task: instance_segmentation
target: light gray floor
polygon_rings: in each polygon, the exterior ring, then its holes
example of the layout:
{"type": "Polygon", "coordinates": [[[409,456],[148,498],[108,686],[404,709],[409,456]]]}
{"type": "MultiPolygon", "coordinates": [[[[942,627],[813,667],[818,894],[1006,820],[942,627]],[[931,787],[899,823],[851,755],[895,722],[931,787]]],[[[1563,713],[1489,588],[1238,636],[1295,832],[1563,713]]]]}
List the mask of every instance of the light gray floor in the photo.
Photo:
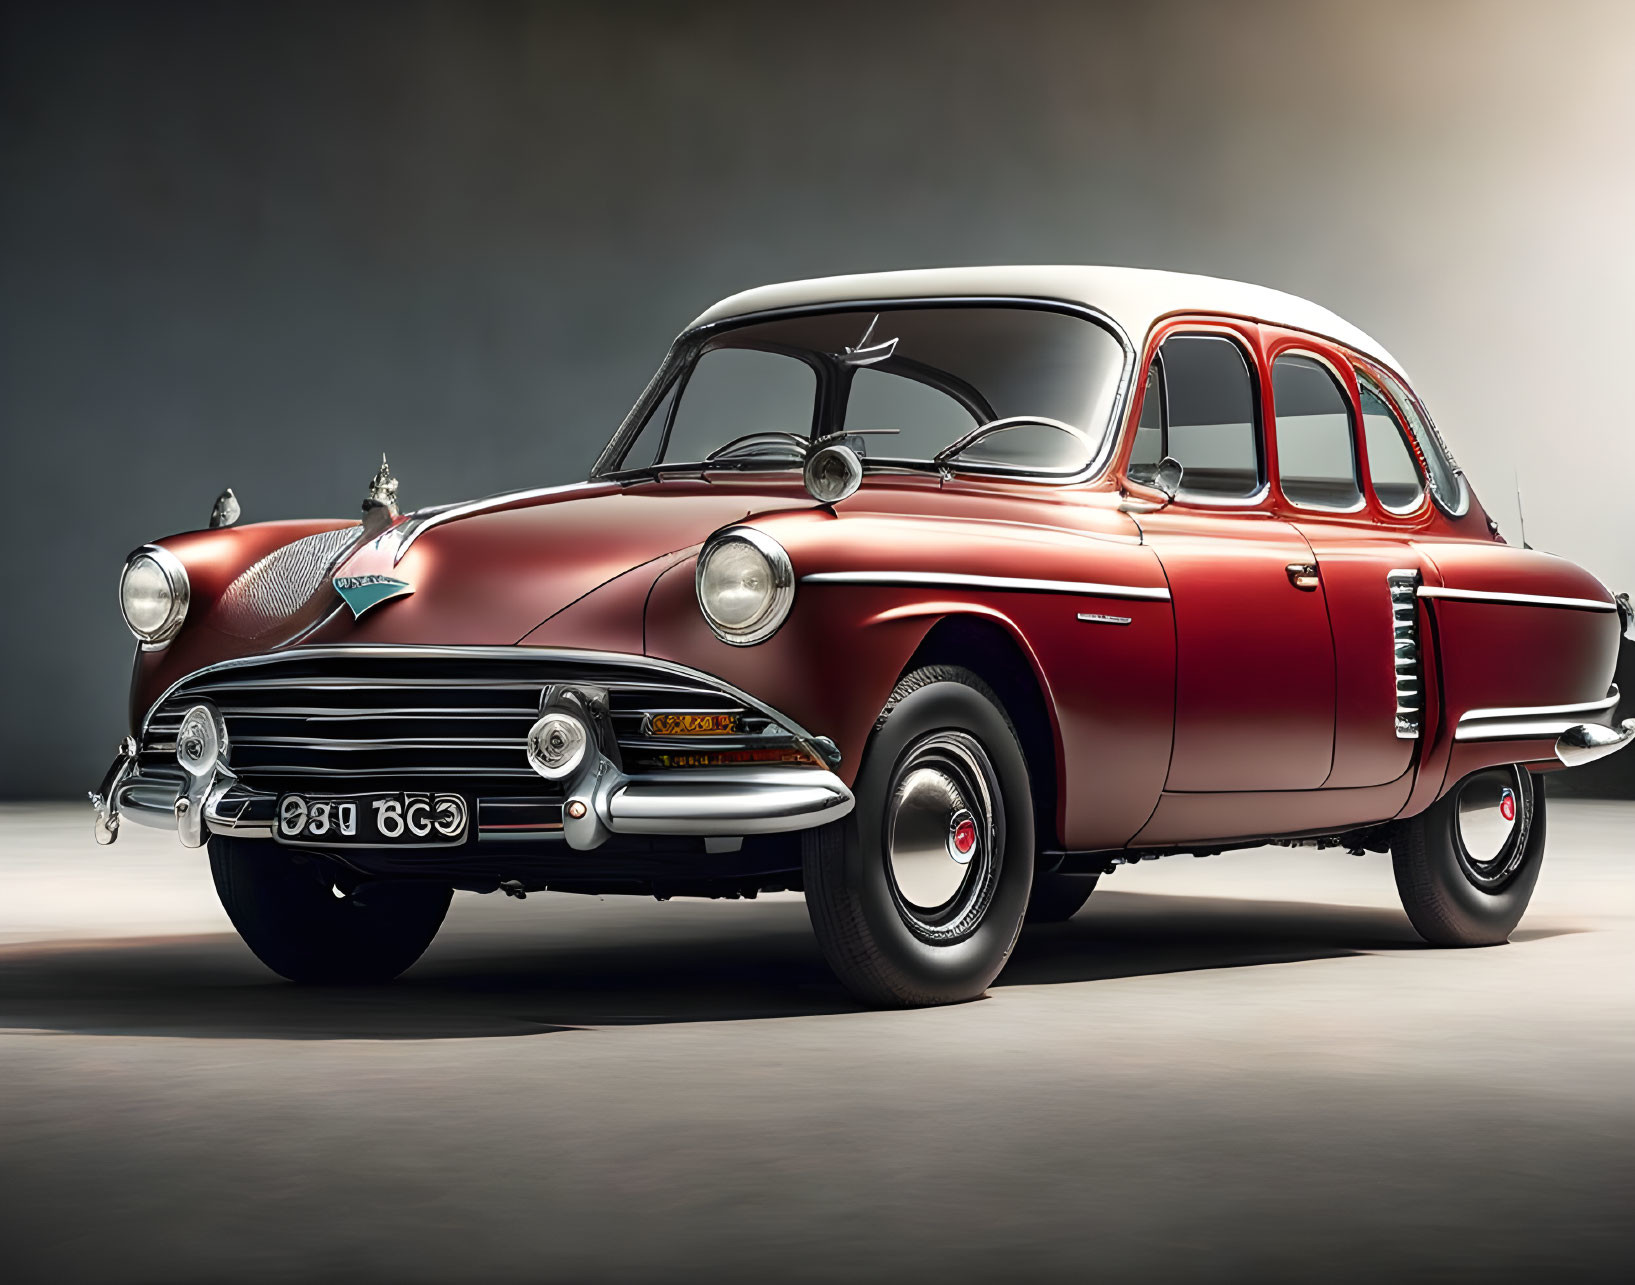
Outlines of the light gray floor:
{"type": "Polygon", "coordinates": [[[797,897],[721,904],[534,896],[524,903],[462,895],[429,955],[395,987],[314,994],[276,982],[243,949],[217,908],[201,856],[136,828],[111,850],[92,846],[86,808],[0,809],[0,1279],[67,1281],[586,1279],[1209,1280],[1630,1279],[1635,1269],[1635,805],[1568,801],[1553,808],[1551,846],[1533,909],[1510,947],[1456,953],[1419,948],[1397,906],[1387,858],[1282,850],[1150,863],[1115,874],[1071,925],[1029,932],[990,998],[955,1009],[860,1013],[825,974],[797,897]]]}

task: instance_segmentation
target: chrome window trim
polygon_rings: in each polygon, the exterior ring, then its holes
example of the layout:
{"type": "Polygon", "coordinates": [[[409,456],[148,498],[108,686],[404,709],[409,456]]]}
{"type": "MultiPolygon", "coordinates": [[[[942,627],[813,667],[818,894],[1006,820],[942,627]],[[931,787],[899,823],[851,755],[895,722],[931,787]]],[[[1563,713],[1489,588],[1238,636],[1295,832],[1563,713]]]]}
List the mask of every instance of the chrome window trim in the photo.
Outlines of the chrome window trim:
{"type": "Polygon", "coordinates": [[[1411,431],[1384,387],[1366,368],[1352,361],[1351,368],[1359,386],[1358,413],[1361,444],[1365,455],[1367,451],[1365,417],[1360,396],[1364,383],[1390,412],[1396,432],[1405,439],[1409,461],[1418,478],[1420,494],[1410,506],[1399,508],[1386,503],[1380,495],[1373,476],[1372,458],[1368,457],[1369,471],[1369,490],[1382,510],[1394,517],[1409,518],[1419,514],[1431,501],[1432,489],[1417,450],[1414,446],[1411,431]]]}
{"type": "Polygon", "coordinates": [[[122,568],[119,581],[118,603],[121,618],[143,651],[164,650],[180,631],[185,622],[191,599],[190,579],[183,563],[167,549],[157,544],[144,544],[127,556],[122,568]],[[124,578],[131,565],[140,557],[146,557],[158,566],[172,589],[172,603],[170,611],[160,628],[150,635],[145,635],[132,626],[125,613],[123,589],[124,578]]]}
{"type": "Polygon", "coordinates": [[[1098,583],[898,570],[823,572],[811,573],[801,578],[803,583],[917,587],[941,587],[1066,594],[1139,600],[1168,601],[1171,597],[1170,589],[1161,587],[1127,586],[1098,583]]]}
{"type": "Polygon", "coordinates": [[[1413,428],[1413,418],[1407,412],[1406,400],[1423,420],[1432,443],[1440,454],[1458,488],[1458,496],[1450,502],[1439,495],[1428,462],[1425,474],[1426,489],[1434,506],[1450,518],[1461,518],[1469,512],[1472,494],[1468,481],[1442,437],[1432,417],[1422,401],[1409,385],[1406,377],[1361,354],[1357,354],[1383,377],[1382,387],[1397,408],[1420,452],[1425,450],[1413,428]]]}
{"type": "Polygon", "coordinates": [[[1154,350],[1153,363],[1158,366],[1163,418],[1163,449],[1168,450],[1170,428],[1166,365],[1163,358],[1164,346],[1173,338],[1197,337],[1219,339],[1234,345],[1243,361],[1249,378],[1254,406],[1254,437],[1257,450],[1258,489],[1249,495],[1238,497],[1213,497],[1187,490],[1183,465],[1182,486],[1164,507],[1179,505],[1205,509],[1241,510],[1262,506],[1271,495],[1270,458],[1266,428],[1265,391],[1260,382],[1257,354],[1249,350],[1242,336],[1228,324],[1233,318],[1212,319],[1207,313],[1185,318],[1177,329],[1168,332],[1154,350]],[[1220,329],[1186,329],[1190,325],[1213,325],[1220,329]]]}
{"type": "Polygon", "coordinates": [[[1081,317],[1101,326],[1116,340],[1123,354],[1122,366],[1097,451],[1084,469],[1069,475],[1040,473],[1012,466],[959,466],[955,474],[1014,478],[1044,485],[1077,485],[1100,478],[1112,461],[1122,429],[1138,352],[1124,327],[1108,313],[1085,303],[1043,295],[946,295],[875,299],[865,298],[745,312],[684,330],[673,342],[661,366],[599,456],[588,479],[595,483],[619,471],[636,435],[682,358],[683,345],[691,346],[725,330],[761,322],[837,312],[874,310],[880,312],[932,307],[1016,307],[1058,312],[1081,317]]]}
{"type": "Polygon", "coordinates": [[[1281,498],[1293,507],[1311,512],[1344,515],[1366,512],[1368,508],[1368,493],[1363,486],[1361,448],[1359,441],[1360,407],[1354,405],[1337,366],[1321,354],[1294,345],[1279,352],[1271,362],[1273,414],[1270,442],[1277,459],[1277,490],[1281,498]],[[1300,357],[1316,363],[1328,373],[1340,394],[1346,412],[1351,449],[1352,479],[1357,495],[1356,502],[1342,506],[1311,503],[1293,499],[1284,485],[1279,437],[1279,417],[1275,409],[1276,398],[1275,385],[1277,364],[1287,357],[1300,357]]]}
{"type": "Polygon", "coordinates": [[[716,637],[732,646],[753,646],[773,636],[789,616],[794,601],[796,580],[789,554],[777,540],[759,528],[749,525],[734,525],[719,530],[706,539],[695,562],[695,595],[701,614],[716,637]],[[766,558],[773,575],[773,594],[765,616],[748,629],[730,630],[718,623],[703,601],[703,572],[708,557],[715,548],[734,540],[749,544],[766,558]]]}
{"type": "Polygon", "coordinates": [[[1525,605],[1610,612],[1617,611],[1616,603],[1610,601],[1508,592],[1464,589],[1441,586],[1422,586],[1417,590],[1420,598],[1486,603],[1502,605],[1525,605]]]}

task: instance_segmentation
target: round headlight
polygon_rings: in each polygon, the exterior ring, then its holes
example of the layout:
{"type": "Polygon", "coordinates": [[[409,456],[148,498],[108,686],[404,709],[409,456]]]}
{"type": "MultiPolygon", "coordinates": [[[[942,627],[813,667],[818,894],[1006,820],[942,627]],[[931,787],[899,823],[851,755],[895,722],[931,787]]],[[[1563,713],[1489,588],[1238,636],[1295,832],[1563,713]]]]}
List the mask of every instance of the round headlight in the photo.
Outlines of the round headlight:
{"type": "Polygon", "coordinates": [[[169,641],[180,629],[188,608],[190,589],[186,568],[175,556],[160,546],[145,546],[128,559],[120,579],[120,609],[126,624],[137,638],[150,645],[169,641]]]}
{"type": "Polygon", "coordinates": [[[696,587],[701,610],[716,635],[733,646],[759,643],[775,633],[789,613],[794,593],[794,574],[788,555],[777,541],[754,527],[731,527],[707,541],[697,564],[696,587]]]}

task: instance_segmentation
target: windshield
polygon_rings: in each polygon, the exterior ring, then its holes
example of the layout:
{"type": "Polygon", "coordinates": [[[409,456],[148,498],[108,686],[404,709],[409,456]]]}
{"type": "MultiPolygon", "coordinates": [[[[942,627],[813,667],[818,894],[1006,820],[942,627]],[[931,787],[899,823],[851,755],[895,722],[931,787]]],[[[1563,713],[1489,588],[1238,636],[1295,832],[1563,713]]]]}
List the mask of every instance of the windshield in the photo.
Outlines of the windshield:
{"type": "Polygon", "coordinates": [[[1112,331],[1085,315],[1015,304],[936,304],[819,312],[748,323],[682,338],[653,390],[598,463],[597,472],[674,468],[797,468],[811,438],[840,433],[872,466],[943,467],[1067,476],[1083,472],[1098,455],[1119,390],[1125,352],[1112,331]]]}

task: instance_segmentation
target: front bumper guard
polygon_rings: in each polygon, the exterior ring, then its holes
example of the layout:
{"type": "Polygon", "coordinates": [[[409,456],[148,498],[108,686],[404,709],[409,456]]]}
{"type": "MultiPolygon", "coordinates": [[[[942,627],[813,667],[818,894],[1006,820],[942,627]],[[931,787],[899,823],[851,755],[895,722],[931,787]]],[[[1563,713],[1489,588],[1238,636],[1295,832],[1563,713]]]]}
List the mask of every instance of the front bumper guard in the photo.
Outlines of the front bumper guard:
{"type": "MultiPolygon", "coordinates": [[[[846,816],[854,806],[853,794],[833,772],[814,766],[679,770],[658,774],[626,775],[599,754],[564,799],[563,835],[571,848],[590,851],[614,835],[725,838],[798,831],[846,816]],[[574,802],[583,803],[583,815],[574,818],[574,802]]],[[[126,738],[99,791],[90,796],[95,812],[93,831],[98,844],[115,842],[123,819],[148,827],[175,830],[184,846],[201,847],[211,835],[272,839],[277,795],[248,787],[223,765],[204,779],[183,774],[145,775],[138,771],[135,740],[126,738]]]]}

